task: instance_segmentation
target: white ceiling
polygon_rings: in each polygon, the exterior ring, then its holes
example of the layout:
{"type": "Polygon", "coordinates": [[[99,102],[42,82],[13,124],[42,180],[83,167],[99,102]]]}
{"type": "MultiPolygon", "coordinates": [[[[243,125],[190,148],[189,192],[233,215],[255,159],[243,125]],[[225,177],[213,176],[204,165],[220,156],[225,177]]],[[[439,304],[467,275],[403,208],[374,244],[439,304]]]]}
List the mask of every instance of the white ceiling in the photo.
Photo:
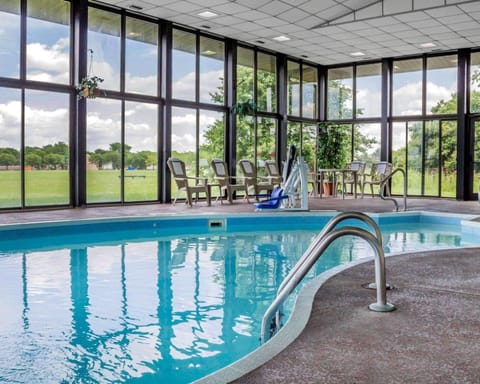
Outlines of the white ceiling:
{"type": "Polygon", "coordinates": [[[173,22],[235,39],[324,65],[418,54],[437,50],[441,51],[480,46],[480,0],[294,0],[101,0],[106,3],[173,22]],[[218,15],[208,18],[197,15],[205,10],[218,15]],[[291,40],[280,42],[271,39],[280,35],[287,36],[291,40]],[[434,43],[435,47],[421,47],[426,43],[434,43]],[[355,52],[362,52],[364,56],[351,56],[355,52]],[[143,8],[135,10],[131,5],[143,8]]]}

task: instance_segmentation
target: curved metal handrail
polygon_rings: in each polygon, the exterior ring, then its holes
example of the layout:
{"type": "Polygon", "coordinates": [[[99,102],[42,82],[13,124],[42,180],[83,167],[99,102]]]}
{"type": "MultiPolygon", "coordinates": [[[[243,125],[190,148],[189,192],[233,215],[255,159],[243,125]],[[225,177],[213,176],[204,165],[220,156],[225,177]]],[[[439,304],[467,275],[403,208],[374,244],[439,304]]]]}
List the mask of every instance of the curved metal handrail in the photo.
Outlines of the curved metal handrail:
{"type": "Polygon", "coordinates": [[[338,238],[346,235],[357,236],[365,240],[371,245],[375,252],[375,281],[377,289],[377,302],[369,305],[369,308],[374,311],[387,312],[394,310],[395,306],[386,301],[385,255],[381,246],[376,237],[365,229],[353,227],[342,227],[325,234],[319,242],[309,249],[308,255],[305,260],[290,279],[283,287],[265,313],[262,320],[261,329],[261,341],[262,343],[268,340],[280,326],[279,317],[279,308],[293,291],[332,242],[338,238]],[[267,329],[271,330],[270,331],[267,339],[267,329]]]}
{"type": "Polygon", "coordinates": [[[406,172],[401,168],[397,168],[391,173],[380,183],[379,190],[379,195],[381,199],[385,200],[389,200],[393,202],[395,206],[395,212],[398,212],[399,208],[398,202],[394,198],[390,197],[385,197],[384,194],[385,187],[388,181],[392,178],[395,173],[400,172],[403,174],[404,193],[403,194],[404,206],[403,211],[407,211],[407,183],[406,172]]]}
{"type": "Polygon", "coordinates": [[[375,235],[381,247],[382,245],[382,239],[381,232],[376,222],[369,216],[360,212],[343,212],[329,220],[322,230],[313,240],[311,244],[303,254],[301,257],[283,280],[277,290],[277,294],[280,292],[306,260],[311,252],[328,232],[332,231],[339,223],[348,219],[357,219],[367,224],[375,231],[375,235]]]}

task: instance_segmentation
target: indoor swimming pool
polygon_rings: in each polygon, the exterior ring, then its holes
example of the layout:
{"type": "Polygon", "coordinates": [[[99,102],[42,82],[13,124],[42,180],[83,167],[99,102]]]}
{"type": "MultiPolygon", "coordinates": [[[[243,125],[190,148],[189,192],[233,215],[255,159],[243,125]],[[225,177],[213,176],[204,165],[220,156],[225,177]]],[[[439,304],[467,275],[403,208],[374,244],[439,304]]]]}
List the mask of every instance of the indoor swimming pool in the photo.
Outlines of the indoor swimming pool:
{"type": "MultiPolygon", "coordinates": [[[[2,298],[0,321],[0,381],[7,383],[116,383],[123,382],[146,383],[190,383],[235,362],[259,347],[260,322],[280,283],[333,213],[288,213],[255,215],[104,219],[0,226],[0,293],[2,298]]],[[[380,225],[385,253],[390,254],[443,248],[477,246],[480,242],[479,232],[470,215],[436,214],[417,212],[371,215],[380,225]]],[[[333,242],[306,280],[334,267],[374,255],[366,242],[358,238],[346,237],[333,242]]],[[[294,298],[286,304],[286,316],[294,309],[294,298]]]]}

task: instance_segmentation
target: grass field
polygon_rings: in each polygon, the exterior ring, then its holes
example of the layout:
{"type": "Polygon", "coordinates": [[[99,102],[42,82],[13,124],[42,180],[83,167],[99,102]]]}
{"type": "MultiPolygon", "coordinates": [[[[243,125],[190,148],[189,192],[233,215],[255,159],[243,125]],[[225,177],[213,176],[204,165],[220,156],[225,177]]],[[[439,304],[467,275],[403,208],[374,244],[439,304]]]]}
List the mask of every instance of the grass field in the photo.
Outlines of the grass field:
{"type": "MultiPolygon", "coordinates": [[[[69,172],[58,170],[43,170],[39,171],[25,171],[25,206],[52,205],[69,205],[69,172]]],[[[87,171],[87,203],[112,202],[121,202],[121,182],[119,170],[87,171]]],[[[157,170],[136,170],[134,171],[125,171],[124,194],[124,201],[128,202],[139,201],[157,201],[157,170]]],[[[0,208],[13,208],[21,206],[21,175],[19,171],[0,171],[0,208]]],[[[450,175],[442,178],[442,197],[455,197],[456,175],[450,175]]],[[[410,172],[408,176],[408,194],[413,195],[420,195],[421,175],[417,172],[410,172]]],[[[438,196],[438,174],[426,177],[425,196],[438,196]]],[[[393,176],[392,189],[393,194],[403,194],[403,183],[401,173],[393,176]]],[[[172,197],[176,192],[176,185],[172,182],[172,197]]],[[[474,191],[478,190],[478,180],[475,180],[474,191]]]]}

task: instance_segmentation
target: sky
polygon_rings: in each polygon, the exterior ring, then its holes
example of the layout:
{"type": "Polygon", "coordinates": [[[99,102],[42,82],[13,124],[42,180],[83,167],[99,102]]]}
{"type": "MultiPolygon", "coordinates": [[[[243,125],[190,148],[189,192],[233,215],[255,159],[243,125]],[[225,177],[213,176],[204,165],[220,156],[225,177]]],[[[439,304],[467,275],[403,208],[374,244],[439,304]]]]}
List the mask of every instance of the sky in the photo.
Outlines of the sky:
{"type": "MultiPolygon", "coordinates": [[[[29,18],[27,25],[27,79],[67,84],[69,80],[69,41],[68,28],[62,25],[29,18]]],[[[27,145],[41,146],[58,141],[68,141],[68,96],[56,93],[45,96],[44,92],[27,91],[26,120],[27,134],[27,145]]],[[[120,141],[120,102],[98,98],[88,102],[88,150],[99,148],[107,149],[111,143],[120,141]]],[[[127,44],[127,66],[126,83],[128,91],[156,95],[157,68],[156,51],[152,45],[128,39],[127,44]]],[[[131,102],[126,104],[126,144],[133,146],[133,151],[146,150],[154,151],[156,147],[157,106],[131,102]]],[[[101,86],[106,89],[118,89],[119,79],[119,39],[89,31],[89,47],[94,50],[92,73],[105,79],[101,86]]],[[[20,93],[15,90],[1,90],[0,95],[0,146],[18,148],[20,131],[20,93]]],[[[0,58],[2,62],[0,74],[14,77],[18,77],[18,16],[0,12],[0,58]]],[[[421,97],[422,85],[418,73],[403,74],[394,82],[393,99],[396,106],[394,110],[399,115],[413,115],[421,113],[421,97]]],[[[189,151],[195,147],[196,135],[196,121],[195,110],[175,108],[172,121],[172,147],[179,151],[189,151]]],[[[173,90],[175,98],[191,100],[194,94],[195,74],[191,65],[193,54],[174,51],[173,90]]],[[[438,70],[428,72],[427,95],[427,111],[441,99],[448,100],[456,90],[456,71],[438,70]]],[[[210,92],[215,92],[220,85],[223,74],[223,62],[201,55],[200,96],[201,101],[210,101],[210,92]]],[[[372,82],[362,77],[362,87],[357,90],[357,105],[364,109],[365,116],[379,116],[381,96],[378,87],[378,79],[372,78],[372,82]]],[[[223,114],[202,110],[200,118],[201,123],[200,132],[204,130],[218,118],[223,118],[223,114]]],[[[378,129],[374,129],[366,134],[376,134],[378,129]]]]}

